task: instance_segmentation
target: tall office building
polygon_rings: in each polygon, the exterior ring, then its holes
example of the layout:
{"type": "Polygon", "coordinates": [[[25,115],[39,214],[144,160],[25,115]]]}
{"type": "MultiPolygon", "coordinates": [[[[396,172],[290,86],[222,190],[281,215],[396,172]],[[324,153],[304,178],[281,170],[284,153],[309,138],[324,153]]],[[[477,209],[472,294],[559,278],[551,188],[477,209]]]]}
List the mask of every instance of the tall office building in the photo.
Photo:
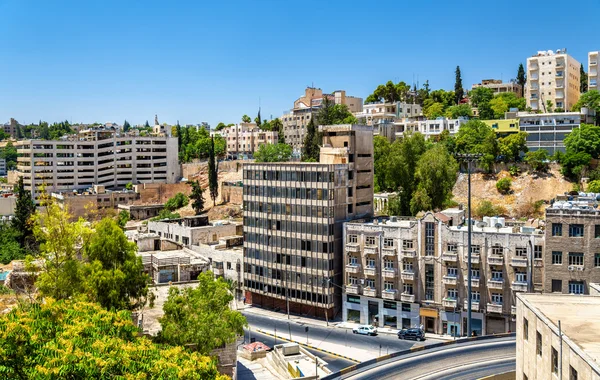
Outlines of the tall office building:
{"type": "Polygon", "coordinates": [[[373,127],[354,125],[321,126],[323,141],[319,163],[253,163],[244,165],[244,287],[246,294],[246,302],[268,308],[278,309],[285,312],[289,306],[289,312],[324,318],[336,315],[341,309],[341,294],[343,247],[343,223],[350,220],[370,216],[373,212],[373,127]]]}
{"type": "Polygon", "coordinates": [[[552,104],[552,109],[560,109],[569,111],[575,103],[579,100],[580,92],[580,63],[571,56],[566,53],[566,49],[562,49],[555,52],[551,50],[547,51],[539,51],[534,56],[527,58],[527,80],[525,92],[527,106],[535,110],[540,110],[544,112],[551,112],[547,104],[549,100],[552,104]]]}

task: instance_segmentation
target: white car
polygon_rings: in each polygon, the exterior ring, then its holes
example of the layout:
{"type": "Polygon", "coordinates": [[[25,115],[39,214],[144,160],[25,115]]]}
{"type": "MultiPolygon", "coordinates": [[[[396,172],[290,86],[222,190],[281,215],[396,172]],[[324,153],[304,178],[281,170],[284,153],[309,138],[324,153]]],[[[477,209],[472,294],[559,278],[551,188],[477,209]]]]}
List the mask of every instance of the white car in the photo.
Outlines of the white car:
{"type": "Polygon", "coordinates": [[[377,335],[377,330],[374,326],[370,325],[361,325],[354,328],[353,327],[353,332],[354,334],[373,335],[371,336],[377,335]]]}

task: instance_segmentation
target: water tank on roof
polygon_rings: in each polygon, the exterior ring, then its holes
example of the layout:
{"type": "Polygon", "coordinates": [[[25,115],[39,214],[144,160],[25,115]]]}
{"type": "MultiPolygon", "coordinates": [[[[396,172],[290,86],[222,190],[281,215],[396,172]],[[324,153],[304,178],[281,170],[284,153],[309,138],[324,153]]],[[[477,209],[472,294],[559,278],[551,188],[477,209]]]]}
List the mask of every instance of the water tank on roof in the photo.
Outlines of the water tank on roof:
{"type": "Polygon", "coordinates": [[[501,224],[502,227],[505,227],[505,218],[503,217],[498,217],[497,220],[498,220],[498,224],[501,224]]]}
{"type": "Polygon", "coordinates": [[[496,226],[496,225],[498,222],[498,217],[491,217],[490,220],[490,226],[496,226]]]}
{"type": "Polygon", "coordinates": [[[390,222],[397,222],[397,217],[395,216],[391,216],[390,218],[390,222]]]}
{"type": "Polygon", "coordinates": [[[491,226],[490,217],[486,216],[484,218],[483,216],[483,221],[486,225],[487,226],[491,226]]]}

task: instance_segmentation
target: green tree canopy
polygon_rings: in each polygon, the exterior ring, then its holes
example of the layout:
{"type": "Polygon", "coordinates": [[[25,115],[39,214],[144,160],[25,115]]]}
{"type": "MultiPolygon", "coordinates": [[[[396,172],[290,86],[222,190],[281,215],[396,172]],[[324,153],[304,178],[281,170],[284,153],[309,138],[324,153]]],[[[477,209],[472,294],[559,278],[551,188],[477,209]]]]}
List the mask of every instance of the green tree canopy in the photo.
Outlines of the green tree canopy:
{"type": "Polygon", "coordinates": [[[180,208],[187,206],[189,203],[189,198],[184,194],[180,192],[179,192],[169,199],[167,201],[164,206],[165,209],[169,211],[174,211],[180,208]]]}
{"type": "Polygon", "coordinates": [[[485,87],[477,87],[469,92],[470,101],[473,106],[478,107],[482,104],[489,103],[493,99],[494,93],[492,89],[485,87]]]}
{"type": "Polygon", "coordinates": [[[438,102],[434,102],[430,104],[427,104],[427,107],[423,109],[423,112],[425,116],[429,119],[434,119],[436,118],[444,115],[444,104],[438,102]]]}
{"type": "Polygon", "coordinates": [[[572,107],[572,111],[580,111],[582,107],[585,107],[596,112],[596,117],[595,124],[600,126],[600,92],[597,90],[591,90],[581,95],[577,103],[572,107]]]}
{"type": "Polygon", "coordinates": [[[515,162],[519,160],[521,153],[527,153],[528,149],[526,143],[527,135],[526,131],[509,134],[509,135],[498,140],[498,144],[499,150],[501,155],[505,156],[507,161],[515,162]]]}
{"type": "Polygon", "coordinates": [[[0,152],[0,158],[4,158],[6,161],[7,168],[8,170],[12,170],[16,169],[17,155],[17,151],[16,146],[15,148],[11,141],[7,142],[4,148],[0,152]]]}
{"type": "Polygon", "coordinates": [[[243,335],[243,327],[247,325],[245,317],[239,312],[230,309],[229,304],[233,299],[227,283],[223,278],[214,279],[212,272],[204,272],[199,275],[197,288],[190,287],[182,289],[174,287],[169,288],[169,296],[163,307],[164,316],[159,319],[162,329],[159,336],[160,340],[173,345],[182,345],[193,344],[200,353],[206,354],[215,348],[228,343],[234,342],[237,337],[243,335]]]}
{"type": "Polygon", "coordinates": [[[524,91],[526,82],[526,75],[523,64],[521,63],[520,63],[518,68],[517,77],[517,82],[521,87],[521,97],[525,96],[524,95],[524,91]]]}
{"type": "Polygon", "coordinates": [[[226,128],[227,126],[223,122],[219,122],[215,128],[216,131],[219,131],[226,128]]]}
{"type": "Polygon", "coordinates": [[[374,182],[375,192],[385,191],[387,187],[386,185],[387,171],[388,161],[387,159],[390,152],[391,145],[388,139],[382,136],[374,136],[374,182]]]}
{"type": "Polygon", "coordinates": [[[256,162],[286,162],[290,160],[292,153],[292,147],[286,144],[279,143],[277,144],[265,144],[261,145],[254,155],[256,162]]]}
{"type": "Polygon", "coordinates": [[[464,88],[463,90],[462,84],[461,71],[459,66],[456,67],[455,76],[455,83],[454,90],[455,96],[454,103],[458,105],[463,98],[464,96],[464,88]]]}
{"type": "Polygon", "coordinates": [[[571,152],[572,153],[584,152],[588,154],[593,158],[597,158],[600,157],[600,127],[589,124],[582,123],[579,128],[574,128],[565,138],[564,142],[567,153],[571,152]]]}
{"type": "Polygon", "coordinates": [[[211,140],[211,145],[209,149],[208,168],[209,192],[210,196],[213,201],[213,206],[217,205],[216,204],[216,199],[218,195],[219,184],[218,183],[218,167],[216,159],[215,144],[214,137],[211,140]]]}
{"type": "Polygon", "coordinates": [[[320,151],[320,147],[322,142],[322,137],[315,124],[314,118],[311,118],[308,123],[306,127],[306,132],[304,138],[302,149],[302,161],[307,161],[311,160],[316,162],[319,158],[320,151]]]}
{"type": "Polygon", "coordinates": [[[33,222],[32,217],[36,208],[32,198],[30,192],[25,189],[22,175],[20,176],[15,187],[15,191],[17,198],[14,216],[11,222],[12,227],[17,231],[19,244],[23,247],[30,247],[34,244],[33,235],[33,222]]]}
{"type": "Polygon", "coordinates": [[[466,103],[465,103],[457,105],[451,106],[446,109],[445,116],[452,119],[456,119],[459,117],[467,117],[469,118],[473,116],[473,114],[472,109],[470,105],[466,103]]]}
{"type": "Polygon", "coordinates": [[[493,163],[498,154],[498,144],[495,133],[491,127],[479,120],[471,120],[460,127],[456,137],[456,151],[459,153],[479,153],[483,154],[480,163],[483,168],[487,170],[490,170],[493,163]]]}
{"type": "Polygon", "coordinates": [[[548,164],[547,162],[549,158],[548,153],[545,149],[539,149],[537,150],[528,152],[525,154],[524,161],[530,165],[534,171],[546,171],[548,168],[548,164]]]}
{"type": "Polygon", "coordinates": [[[242,122],[246,123],[250,123],[251,122],[251,118],[247,115],[243,115],[242,118],[242,122]]]}

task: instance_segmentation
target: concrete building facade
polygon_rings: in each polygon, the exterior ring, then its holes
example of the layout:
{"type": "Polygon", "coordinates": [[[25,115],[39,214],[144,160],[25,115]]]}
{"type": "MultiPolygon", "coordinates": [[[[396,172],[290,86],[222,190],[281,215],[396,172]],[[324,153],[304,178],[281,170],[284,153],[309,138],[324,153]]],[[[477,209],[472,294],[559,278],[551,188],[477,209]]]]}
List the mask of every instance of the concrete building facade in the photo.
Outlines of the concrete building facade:
{"type": "Polygon", "coordinates": [[[254,123],[240,123],[227,128],[226,128],[219,132],[226,141],[226,148],[228,157],[236,159],[239,157],[252,157],[261,145],[268,144],[278,144],[278,132],[274,131],[263,131],[254,123]]]}
{"type": "Polygon", "coordinates": [[[115,191],[108,191],[101,185],[95,185],[82,193],[76,192],[70,192],[52,193],[51,197],[58,203],[61,208],[67,208],[72,217],[75,218],[90,216],[97,213],[101,216],[108,210],[117,210],[119,205],[125,205],[133,203],[139,198],[139,194],[131,190],[115,191]]]}
{"type": "Polygon", "coordinates": [[[579,127],[581,123],[589,122],[593,122],[585,109],[580,112],[568,112],[550,113],[532,114],[524,112],[516,113],[519,120],[519,126],[520,130],[528,133],[527,140],[527,146],[530,152],[540,149],[545,149],[551,155],[558,151],[565,152],[564,138],[574,129],[579,127]]]}
{"type": "Polygon", "coordinates": [[[20,126],[20,125],[17,120],[13,119],[15,118],[10,118],[10,120],[2,125],[3,130],[6,134],[10,135],[10,137],[14,139],[17,138],[17,127],[20,126]]]}
{"type": "Polygon", "coordinates": [[[174,183],[180,176],[179,172],[177,139],[165,136],[141,137],[117,133],[113,130],[92,129],[82,131],[75,135],[63,140],[26,140],[15,143],[18,155],[16,168],[24,179],[25,188],[37,199],[39,194],[39,187],[45,184],[47,192],[57,192],[86,189],[94,185],[103,185],[106,189],[124,188],[127,183],[149,183],[153,182],[174,183]]]}
{"type": "Polygon", "coordinates": [[[375,103],[368,103],[363,106],[363,110],[360,112],[355,112],[354,115],[360,121],[364,120],[365,125],[375,125],[382,122],[393,122],[399,119],[408,118],[416,118],[423,117],[422,106],[418,104],[407,103],[403,102],[379,102],[375,103]]]}
{"type": "Polygon", "coordinates": [[[471,85],[473,89],[480,87],[490,88],[495,94],[508,93],[514,93],[518,97],[522,97],[522,86],[514,80],[507,82],[503,82],[502,80],[492,79],[483,79],[480,83],[471,85]]]}
{"type": "Polygon", "coordinates": [[[188,217],[159,221],[148,221],[148,233],[156,233],[159,237],[173,241],[187,247],[192,245],[217,243],[221,238],[234,235],[242,235],[242,226],[238,223],[226,221],[216,221],[208,222],[208,216],[200,216],[188,217]]]}
{"type": "Polygon", "coordinates": [[[517,322],[516,339],[516,380],[540,379],[600,380],[600,372],[600,297],[545,294],[517,294],[516,318],[517,322]]]}
{"type": "MultiPolygon", "coordinates": [[[[343,320],[396,328],[418,327],[423,324],[425,331],[440,334],[465,335],[468,297],[467,228],[462,222],[464,210],[448,210],[437,214],[428,213],[421,218],[392,218],[382,222],[378,220],[345,223],[344,232],[344,273],[343,320]]],[[[501,222],[501,218],[492,218],[473,227],[472,248],[472,328],[479,335],[514,331],[515,293],[541,289],[542,273],[538,265],[543,253],[543,235],[502,225],[486,227],[501,222]]]]}
{"type": "Polygon", "coordinates": [[[356,218],[373,215],[373,133],[371,127],[351,125],[322,126],[323,144],[319,163],[257,163],[244,165],[244,286],[247,302],[271,308],[286,310],[288,299],[291,312],[325,318],[331,318],[341,310],[341,294],[338,287],[342,280],[342,232],[343,222],[356,218]]]}
{"type": "Polygon", "coordinates": [[[527,81],[525,91],[527,106],[536,111],[551,112],[547,107],[547,101],[551,102],[553,108],[558,108],[569,111],[579,99],[580,93],[580,63],[571,56],[567,54],[566,49],[560,49],[555,52],[551,50],[545,51],[539,51],[534,56],[527,58],[527,81]]]}
{"type": "Polygon", "coordinates": [[[588,53],[588,91],[593,90],[598,90],[600,81],[600,75],[598,71],[598,60],[600,51],[594,51],[588,53]]]}
{"type": "Polygon", "coordinates": [[[7,168],[6,159],[2,158],[0,158],[0,176],[6,176],[7,174],[7,168]]]}

